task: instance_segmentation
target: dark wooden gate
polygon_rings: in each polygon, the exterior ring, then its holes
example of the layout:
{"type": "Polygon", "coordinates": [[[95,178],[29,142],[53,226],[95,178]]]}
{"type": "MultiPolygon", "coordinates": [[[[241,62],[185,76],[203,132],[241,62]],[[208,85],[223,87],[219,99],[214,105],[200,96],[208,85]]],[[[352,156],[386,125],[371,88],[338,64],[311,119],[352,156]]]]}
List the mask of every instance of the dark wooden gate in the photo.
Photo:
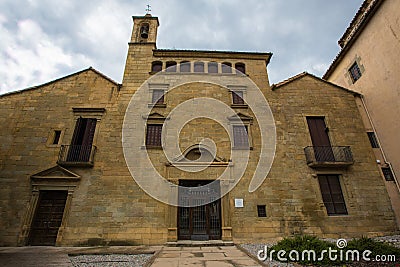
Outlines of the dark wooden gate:
{"type": "Polygon", "coordinates": [[[328,133],[328,129],[325,123],[324,117],[307,117],[307,121],[313,145],[316,160],[319,162],[329,161],[327,162],[335,161],[334,154],[331,145],[328,133]]]}
{"type": "Polygon", "coordinates": [[[180,186],[184,186],[185,188],[179,190],[178,226],[178,238],[181,240],[217,240],[221,239],[221,212],[220,191],[219,182],[209,183],[212,181],[186,181],[184,180],[179,183],[180,186]],[[200,188],[199,186],[205,186],[200,188]]]}
{"type": "Polygon", "coordinates": [[[33,220],[30,233],[29,242],[30,245],[55,245],[59,228],[61,224],[62,220],[68,192],[66,191],[40,191],[39,198],[36,211],[33,220]]]}

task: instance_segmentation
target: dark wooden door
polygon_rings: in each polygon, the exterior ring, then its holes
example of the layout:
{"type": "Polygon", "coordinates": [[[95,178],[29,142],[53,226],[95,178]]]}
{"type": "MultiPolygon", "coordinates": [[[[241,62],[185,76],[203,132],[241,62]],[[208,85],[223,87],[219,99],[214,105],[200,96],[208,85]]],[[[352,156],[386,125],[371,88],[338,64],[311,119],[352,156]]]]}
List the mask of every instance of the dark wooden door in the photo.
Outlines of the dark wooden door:
{"type": "Polygon", "coordinates": [[[219,183],[215,183],[209,187],[198,188],[196,187],[206,185],[211,181],[180,181],[180,185],[188,188],[179,191],[179,199],[180,205],[178,209],[178,238],[181,240],[216,240],[221,239],[221,208],[219,183]]]}
{"type": "Polygon", "coordinates": [[[314,149],[315,157],[318,162],[330,161],[334,161],[334,156],[329,137],[328,133],[328,129],[325,123],[324,117],[307,117],[308,126],[314,149]]]}
{"type": "Polygon", "coordinates": [[[95,130],[97,121],[96,119],[86,118],[79,118],[76,123],[75,128],[67,158],[69,162],[88,162],[90,158],[95,130]]]}
{"type": "Polygon", "coordinates": [[[40,191],[39,198],[36,211],[33,220],[30,233],[29,244],[32,245],[55,245],[59,228],[61,224],[64,212],[64,210],[67,198],[67,191],[40,191]]]}

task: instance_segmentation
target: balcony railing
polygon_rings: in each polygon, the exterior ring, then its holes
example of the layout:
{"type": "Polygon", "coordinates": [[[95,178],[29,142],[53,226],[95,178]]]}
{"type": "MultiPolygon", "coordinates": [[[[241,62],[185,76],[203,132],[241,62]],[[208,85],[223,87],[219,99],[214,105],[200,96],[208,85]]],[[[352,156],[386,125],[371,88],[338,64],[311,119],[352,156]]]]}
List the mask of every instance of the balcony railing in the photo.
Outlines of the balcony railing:
{"type": "Polygon", "coordinates": [[[308,166],[313,167],[331,167],[348,166],[353,164],[354,162],[351,150],[349,146],[311,146],[304,148],[304,149],[308,166]]]}
{"type": "Polygon", "coordinates": [[[57,164],[65,166],[71,166],[92,167],[94,164],[94,157],[96,150],[96,146],[90,145],[91,146],[85,145],[62,145],[60,151],[58,160],[57,164]]]}

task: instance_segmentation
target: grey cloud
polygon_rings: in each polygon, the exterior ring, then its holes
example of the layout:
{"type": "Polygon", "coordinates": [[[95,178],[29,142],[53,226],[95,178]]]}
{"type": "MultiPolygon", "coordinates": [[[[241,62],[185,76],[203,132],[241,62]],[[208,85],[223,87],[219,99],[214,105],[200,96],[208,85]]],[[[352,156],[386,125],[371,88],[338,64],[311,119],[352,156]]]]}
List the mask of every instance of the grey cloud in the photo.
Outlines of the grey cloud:
{"type": "MultiPolygon", "coordinates": [[[[159,17],[160,23],[158,42],[158,48],[197,49],[271,52],[275,55],[269,66],[269,70],[271,82],[278,82],[305,70],[321,75],[324,66],[328,66],[338,51],[337,41],[348,25],[363,0],[350,1],[346,0],[309,0],[305,1],[291,0],[270,0],[266,1],[250,0],[245,1],[235,0],[196,0],[188,1],[180,0],[154,1],[150,2],[152,6],[152,14],[159,17]]],[[[2,30],[9,32],[5,38],[28,52],[32,44],[18,42],[18,23],[25,20],[30,20],[36,23],[54,46],[53,53],[58,52],[61,58],[72,59],[68,64],[56,61],[49,65],[44,62],[44,69],[34,68],[20,68],[24,72],[11,74],[0,68],[0,80],[7,81],[1,83],[0,93],[46,82],[52,78],[62,76],[84,68],[89,64],[116,80],[121,82],[132,24],[131,15],[143,15],[148,0],[118,0],[114,1],[98,0],[79,1],[75,0],[67,1],[38,0],[22,1],[7,0],[0,4],[0,19],[3,15],[8,21],[1,24],[2,30]],[[54,72],[49,73],[52,67],[54,72]]],[[[0,59],[10,61],[6,44],[0,44],[0,59]]],[[[16,64],[23,64],[23,59],[18,59],[16,64]]],[[[12,70],[19,70],[17,65],[12,70]]]]}

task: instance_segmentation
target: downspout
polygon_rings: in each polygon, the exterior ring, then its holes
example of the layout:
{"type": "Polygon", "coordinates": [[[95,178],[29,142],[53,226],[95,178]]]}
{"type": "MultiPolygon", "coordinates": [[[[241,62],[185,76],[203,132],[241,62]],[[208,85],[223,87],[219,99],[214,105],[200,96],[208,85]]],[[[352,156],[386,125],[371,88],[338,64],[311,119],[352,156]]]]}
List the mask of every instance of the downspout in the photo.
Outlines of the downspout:
{"type": "Polygon", "coordinates": [[[382,155],[385,162],[385,164],[389,165],[390,168],[394,178],[398,191],[400,192],[400,188],[395,172],[394,172],[391,164],[387,159],[383,149],[382,148],[379,138],[379,137],[376,130],[370,115],[366,105],[366,103],[363,95],[360,95],[360,98],[362,102],[364,109],[366,113],[371,126],[373,131],[374,131],[379,147],[380,150],[382,155]]]}

